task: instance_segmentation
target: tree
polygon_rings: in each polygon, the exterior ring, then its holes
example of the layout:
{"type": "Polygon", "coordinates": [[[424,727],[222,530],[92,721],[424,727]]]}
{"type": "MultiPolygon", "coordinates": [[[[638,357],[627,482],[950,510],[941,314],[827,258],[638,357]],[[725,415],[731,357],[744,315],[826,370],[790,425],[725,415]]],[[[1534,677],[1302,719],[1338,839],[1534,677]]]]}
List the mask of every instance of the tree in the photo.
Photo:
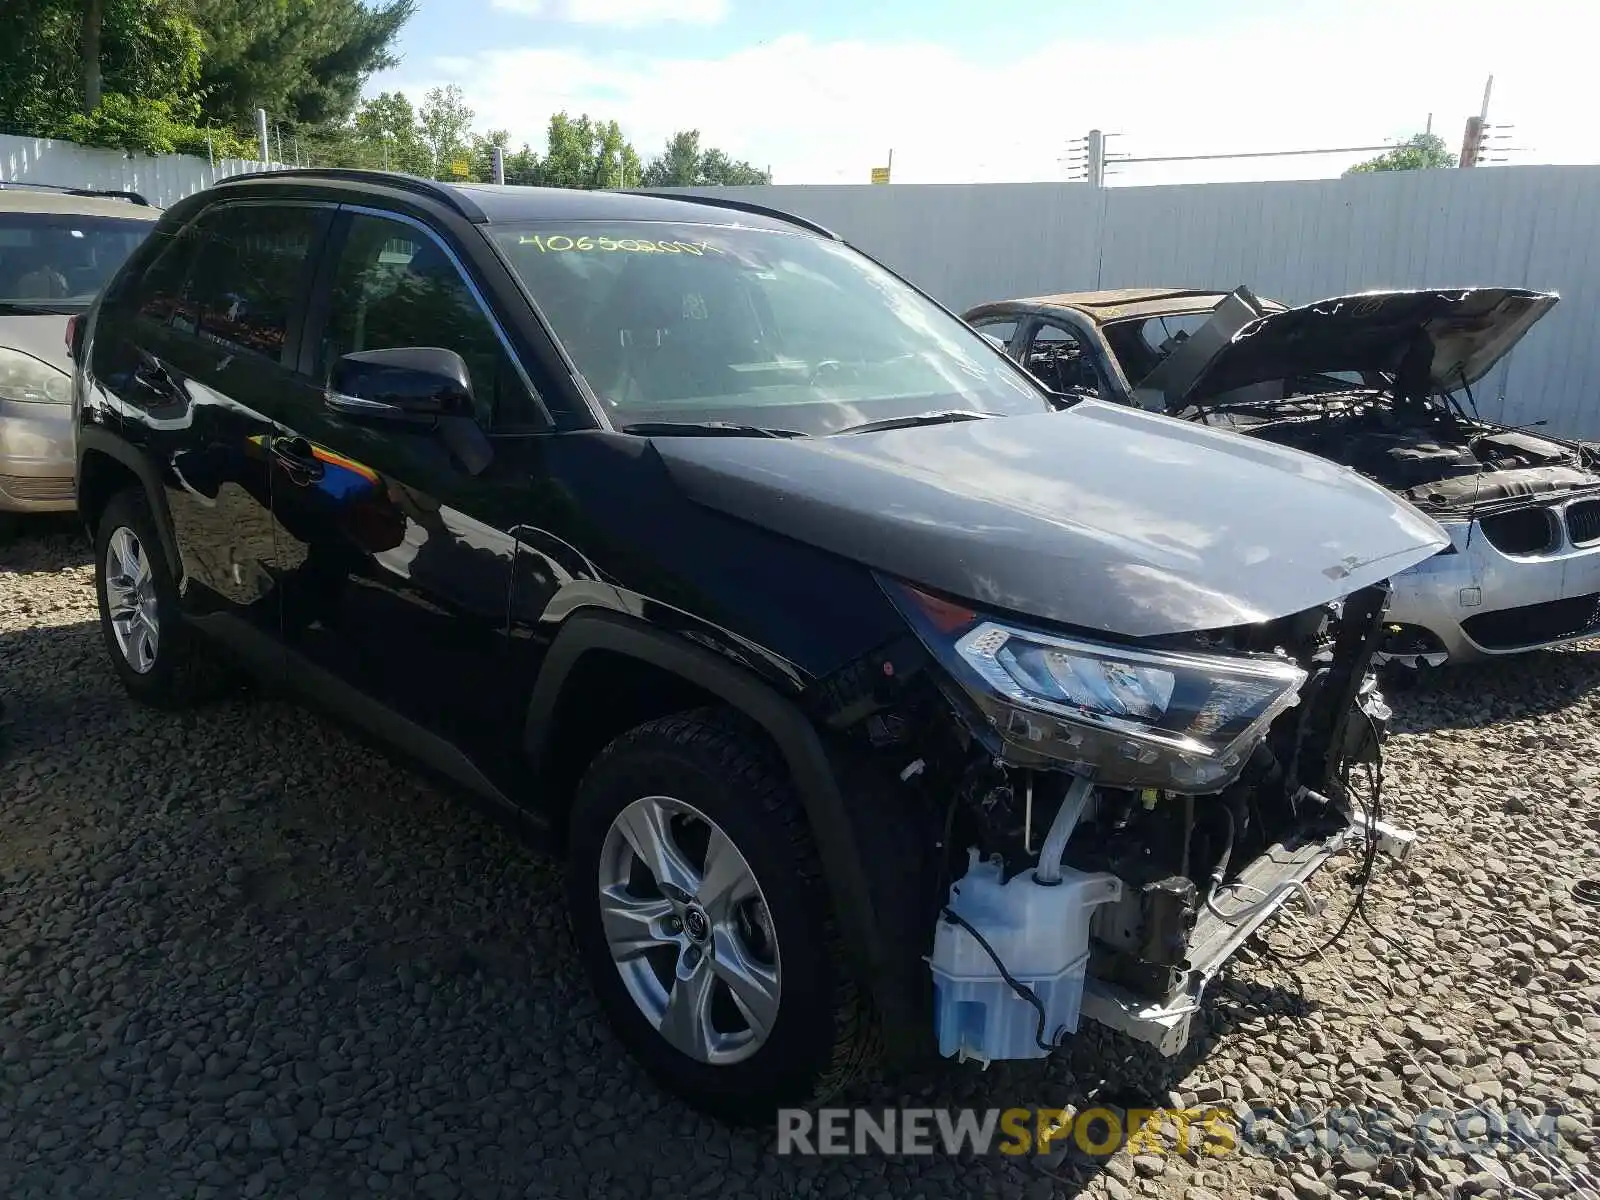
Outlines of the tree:
{"type": "Polygon", "coordinates": [[[152,152],[169,151],[198,132],[204,151],[204,132],[193,125],[199,114],[198,87],[202,38],[183,0],[7,0],[5,36],[0,36],[0,124],[38,135],[67,137],[89,144],[152,152]]]}
{"type": "Polygon", "coordinates": [[[668,141],[663,153],[653,158],[644,169],[642,183],[650,187],[770,184],[770,175],[746,162],[732,160],[720,149],[701,149],[698,129],[677,132],[668,141]]]}
{"type": "Polygon", "coordinates": [[[207,112],[222,123],[249,129],[257,107],[265,108],[272,118],[297,126],[334,125],[348,120],[356,109],[362,87],[373,72],[396,65],[392,47],[400,31],[415,11],[415,0],[381,0],[370,7],[361,0],[279,0],[242,4],[237,0],[188,0],[207,44],[201,82],[207,112]]]}
{"type": "Polygon", "coordinates": [[[564,111],[551,116],[547,134],[547,153],[539,167],[540,182],[545,186],[573,188],[603,188],[622,187],[639,181],[642,172],[637,153],[626,140],[617,122],[593,119],[586,113],[575,119],[564,111]]]}
{"type": "Polygon", "coordinates": [[[417,175],[430,175],[433,171],[432,150],[422,141],[416,112],[408,98],[401,91],[382,93],[363,103],[356,115],[354,123],[355,140],[361,159],[359,165],[382,168],[417,175]]]}
{"type": "Polygon", "coordinates": [[[1410,137],[1391,150],[1349,168],[1344,172],[1346,176],[1359,173],[1451,168],[1457,166],[1457,161],[1442,138],[1430,133],[1419,133],[1410,137]]]}
{"type": "Polygon", "coordinates": [[[698,129],[677,132],[668,141],[663,153],[651,159],[643,172],[643,186],[654,187],[696,186],[700,181],[699,173],[701,157],[698,129]]]}
{"type": "Polygon", "coordinates": [[[432,173],[436,178],[448,178],[451,173],[451,165],[455,160],[471,158],[468,142],[474,113],[465,103],[463,90],[457,85],[451,84],[444,87],[435,87],[427,92],[419,113],[418,131],[420,139],[430,153],[432,173]]]}
{"type": "Polygon", "coordinates": [[[702,184],[732,186],[770,184],[771,178],[768,172],[761,170],[742,160],[736,161],[729,158],[723,151],[713,148],[703,153],[700,166],[702,184]]]}
{"type": "Polygon", "coordinates": [[[101,101],[102,85],[102,76],[100,59],[104,9],[103,0],[85,0],[81,36],[81,56],[83,72],[83,104],[82,111],[85,116],[92,114],[101,101]]]}

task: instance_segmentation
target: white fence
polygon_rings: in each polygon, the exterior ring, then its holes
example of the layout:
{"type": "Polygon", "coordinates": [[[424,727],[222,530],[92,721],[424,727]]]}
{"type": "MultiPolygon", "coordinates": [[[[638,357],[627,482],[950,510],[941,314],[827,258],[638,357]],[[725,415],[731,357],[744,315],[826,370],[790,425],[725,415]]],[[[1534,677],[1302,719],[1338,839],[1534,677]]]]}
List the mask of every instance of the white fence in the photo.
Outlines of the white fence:
{"type": "Polygon", "coordinates": [[[1321,181],[1093,189],[1084,184],[789,186],[717,189],[719,193],[782,208],[825,224],[911,279],[957,311],[985,300],[1103,287],[1150,285],[1230,288],[1242,282],[1264,296],[1295,303],[1372,288],[1495,284],[1558,291],[1563,300],[1475,392],[1482,414],[1517,425],[1547,419],[1549,432],[1600,440],[1600,341],[1594,332],[1600,304],[1600,167],[1521,167],[1377,174],[1321,181]]]}
{"type": "Polygon", "coordinates": [[[270,169],[270,165],[250,160],[221,159],[213,167],[207,160],[185,155],[130,155],[119,151],[85,147],[62,140],[0,135],[0,181],[31,182],[61,186],[134,191],[161,208],[231,175],[270,169]]]}
{"type": "MultiPolygon", "coordinates": [[[[1480,412],[1514,425],[1546,421],[1551,432],[1600,440],[1600,342],[1594,331],[1600,296],[1600,167],[1521,167],[1373,174],[1335,180],[1096,189],[1080,184],[789,186],[716,189],[719,193],[783,208],[825,224],[878,257],[957,310],[985,300],[1091,288],[1148,285],[1230,288],[1243,282],[1262,295],[1293,303],[1373,288],[1498,284],[1558,291],[1564,299],[1476,391],[1480,412]]],[[[134,156],[57,141],[0,135],[0,179],[136,191],[164,207],[227,176],[269,168],[244,159],[208,162],[188,156],[134,156]]]]}

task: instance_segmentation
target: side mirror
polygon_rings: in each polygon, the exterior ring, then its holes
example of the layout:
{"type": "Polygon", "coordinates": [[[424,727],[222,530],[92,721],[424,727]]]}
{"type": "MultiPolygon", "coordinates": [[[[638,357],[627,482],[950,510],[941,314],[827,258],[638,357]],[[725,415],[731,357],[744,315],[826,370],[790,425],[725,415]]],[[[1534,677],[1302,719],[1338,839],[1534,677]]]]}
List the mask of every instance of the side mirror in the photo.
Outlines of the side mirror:
{"type": "Polygon", "coordinates": [[[328,409],[355,419],[429,424],[440,418],[472,415],[473,399],[469,373],[459,353],[439,347],[404,347],[350,353],[335,361],[325,399],[328,409]]]}

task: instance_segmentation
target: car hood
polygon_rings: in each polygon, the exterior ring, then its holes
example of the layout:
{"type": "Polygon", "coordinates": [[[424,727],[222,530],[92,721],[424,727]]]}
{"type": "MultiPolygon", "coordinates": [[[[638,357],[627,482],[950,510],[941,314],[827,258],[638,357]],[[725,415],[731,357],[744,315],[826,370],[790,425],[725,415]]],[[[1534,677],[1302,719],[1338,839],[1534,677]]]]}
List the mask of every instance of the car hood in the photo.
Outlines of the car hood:
{"type": "Polygon", "coordinates": [[[68,316],[52,314],[42,315],[0,313],[0,347],[14,349],[30,355],[70,374],[74,368],[65,343],[68,316]]]}
{"type": "MultiPolygon", "coordinates": [[[[1140,392],[1159,391],[1170,411],[1182,407],[1189,400],[1296,375],[1335,372],[1410,373],[1434,392],[1452,390],[1479,381],[1559,299],[1557,295],[1513,288],[1488,287],[1454,290],[1377,291],[1333,298],[1261,316],[1258,305],[1223,302],[1210,322],[1188,340],[1209,342],[1209,353],[1191,356],[1177,371],[1161,363],[1136,387],[1140,392]]],[[[1249,296],[1241,289],[1228,299],[1249,296]]]]}
{"type": "Polygon", "coordinates": [[[1449,541],[1437,524],[1381,488],[1338,466],[1305,454],[1121,405],[1086,400],[1065,411],[860,434],[796,439],[660,437],[653,444],[678,485],[695,501],[952,596],[1047,620],[1134,638],[1219,628],[1288,615],[1379,581],[1434,554],[1449,541]]]}

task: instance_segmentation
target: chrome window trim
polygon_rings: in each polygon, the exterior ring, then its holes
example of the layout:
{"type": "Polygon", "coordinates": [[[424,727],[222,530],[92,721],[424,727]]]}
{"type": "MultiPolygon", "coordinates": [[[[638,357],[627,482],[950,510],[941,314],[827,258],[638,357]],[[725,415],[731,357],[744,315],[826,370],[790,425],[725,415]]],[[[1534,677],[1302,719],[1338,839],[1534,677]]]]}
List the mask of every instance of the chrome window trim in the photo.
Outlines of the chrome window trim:
{"type": "MultiPolygon", "coordinates": [[[[412,227],[427,238],[445,254],[468,289],[480,312],[488,322],[503,350],[544,420],[547,431],[556,427],[540,389],[535,387],[510,339],[470,273],[452,247],[424,222],[407,214],[369,206],[340,203],[337,207],[341,211],[397,222],[412,227]]],[[[492,436],[496,433],[493,421],[486,432],[492,436]]],[[[336,275],[340,263],[336,262],[333,267],[336,275]]]]}

